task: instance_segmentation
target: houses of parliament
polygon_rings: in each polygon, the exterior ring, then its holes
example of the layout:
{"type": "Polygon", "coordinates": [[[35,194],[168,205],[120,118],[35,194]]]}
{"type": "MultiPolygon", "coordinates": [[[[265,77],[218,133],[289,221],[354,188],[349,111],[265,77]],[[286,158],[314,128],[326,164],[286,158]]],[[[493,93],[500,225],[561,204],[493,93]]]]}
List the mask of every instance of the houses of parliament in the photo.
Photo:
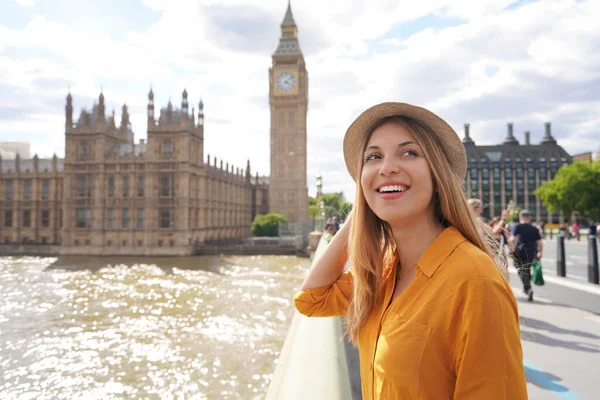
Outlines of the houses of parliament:
{"type": "Polygon", "coordinates": [[[205,119],[202,100],[198,105],[198,112],[190,108],[187,91],[183,90],[181,106],[176,108],[170,102],[156,113],[152,89],[148,94],[147,117],[147,140],[135,141],[127,106],[123,104],[120,122],[106,115],[104,93],[90,111],[82,110],[77,120],[73,118],[73,97],[68,93],[65,110],[65,158],[42,158],[0,160],[0,243],[8,244],[60,245],[60,254],[187,255],[205,243],[251,236],[251,223],[255,215],[270,212],[283,213],[292,222],[308,221],[308,194],[306,176],[308,76],[290,4],[281,25],[281,35],[269,69],[270,130],[270,177],[252,174],[250,159],[244,168],[237,168],[204,153],[205,119]]]}

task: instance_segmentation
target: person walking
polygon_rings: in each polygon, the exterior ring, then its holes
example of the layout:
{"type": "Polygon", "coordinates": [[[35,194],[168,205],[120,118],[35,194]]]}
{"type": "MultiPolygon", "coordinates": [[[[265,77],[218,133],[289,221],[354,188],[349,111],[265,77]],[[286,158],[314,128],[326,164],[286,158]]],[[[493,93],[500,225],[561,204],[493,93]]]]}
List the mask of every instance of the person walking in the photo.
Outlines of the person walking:
{"type": "Polygon", "coordinates": [[[509,243],[516,268],[523,284],[523,290],[529,301],[533,301],[533,291],[531,285],[531,263],[536,259],[541,260],[543,247],[540,231],[536,227],[531,224],[532,215],[530,211],[525,209],[519,213],[519,223],[513,226],[509,243]]]}
{"type": "Polygon", "coordinates": [[[578,242],[579,240],[580,242],[580,233],[581,225],[578,219],[576,219],[572,227],[574,236],[578,242]]]}
{"type": "Polygon", "coordinates": [[[362,399],[527,399],[527,393],[516,301],[508,283],[505,263],[496,262],[495,238],[484,236],[468,206],[462,184],[466,171],[466,153],[460,138],[444,120],[426,109],[403,103],[382,103],[366,110],[349,126],[344,138],[344,157],[348,171],[357,184],[353,211],[321,256],[315,260],[294,300],[297,311],[309,317],[345,316],[346,336],[359,349],[362,399]],[[349,257],[351,270],[343,272],[349,257]]]}

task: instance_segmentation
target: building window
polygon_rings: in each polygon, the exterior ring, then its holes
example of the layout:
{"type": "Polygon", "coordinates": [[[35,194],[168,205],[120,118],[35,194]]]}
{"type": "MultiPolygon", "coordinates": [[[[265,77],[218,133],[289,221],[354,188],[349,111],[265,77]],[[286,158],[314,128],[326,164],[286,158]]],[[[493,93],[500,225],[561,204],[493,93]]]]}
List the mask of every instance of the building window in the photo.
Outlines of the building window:
{"type": "Polygon", "coordinates": [[[137,245],[139,246],[137,247],[141,247],[143,246],[143,242],[142,240],[138,240],[137,245]]]}
{"type": "Polygon", "coordinates": [[[158,240],[158,247],[162,247],[163,245],[163,241],[162,240],[158,240]]]}
{"type": "Polygon", "coordinates": [[[174,193],[174,175],[172,174],[168,174],[170,175],[165,175],[161,176],[160,189],[160,196],[163,197],[173,197],[174,193]]]}
{"type": "Polygon", "coordinates": [[[143,229],[144,221],[144,210],[143,208],[139,208],[137,211],[137,229],[143,229]]]}
{"type": "Polygon", "coordinates": [[[32,184],[31,180],[25,180],[24,183],[24,200],[31,200],[32,188],[32,184]]]}
{"type": "Polygon", "coordinates": [[[64,210],[60,209],[59,214],[59,227],[62,228],[63,226],[63,211],[64,210]]]}
{"type": "Polygon", "coordinates": [[[144,176],[138,176],[137,183],[137,193],[138,197],[143,197],[144,195],[144,176]]]}
{"type": "Polygon", "coordinates": [[[78,208],[76,211],[76,227],[79,228],[89,228],[90,226],[90,209],[88,208],[78,208]]]}
{"type": "Polygon", "coordinates": [[[160,228],[173,228],[174,226],[174,212],[173,208],[161,208],[159,211],[159,218],[160,228]]]}
{"type": "Polygon", "coordinates": [[[85,241],[85,245],[87,248],[90,244],[90,241],[91,240],[87,239],[85,241]]]}
{"type": "Polygon", "coordinates": [[[295,127],[295,113],[294,111],[290,111],[289,114],[289,126],[291,127],[295,127]]]}
{"type": "Polygon", "coordinates": [[[174,240],[170,240],[169,245],[170,243],[170,247],[174,247],[174,240]]]}
{"type": "Polygon", "coordinates": [[[127,245],[127,241],[126,240],[122,240],[122,247],[126,247],[127,245]]]}
{"type": "Polygon", "coordinates": [[[108,197],[114,197],[115,187],[115,185],[114,176],[109,176],[108,179],[108,197]]]}
{"type": "Polygon", "coordinates": [[[46,237],[42,237],[41,240],[41,244],[45,244],[44,245],[48,243],[48,238],[46,237]]]}
{"type": "Polygon", "coordinates": [[[89,145],[86,141],[82,141],[80,144],[79,149],[79,159],[82,160],[87,160],[89,156],[89,145]]]}
{"type": "Polygon", "coordinates": [[[110,240],[107,241],[107,246],[110,246],[108,247],[112,246],[112,241],[110,240]]]}
{"type": "Polygon", "coordinates": [[[12,181],[8,181],[7,180],[5,189],[6,187],[5,197],[6,201],[12,201],[13,199],[13,192],[14,190],[13,183],[12,181]]]}
{"type": "Polygon", "coordinates": [[[504,174],[505,182],[505,198],[507,201],[514,200],[513,197],[512,190],[513,192],[513,171],[511,162],[508,158],[504,163],[504,170],[505,176],[504,174]]]}
{"type": "Polygon", "coordinates": [[[42,210],[41,215],[41,226],[47,228],[45,227],[49,227],[50,223],[50,211],[48,210],[42,210]]]}
{"type": "Polygon", "coordinates": [[[11,210],[5,210],[4,217],[4,227],[11,228],[13,224],[13,211],[11,210]]]}
{"type": "Polygon", "coordinates": [[[82,198],[83,197],[87,197],[87,198],[91,197],[91,176],[89,175],[78,175],[77,178],[77,193],[78,197],[82,198]]]}
{"type": "Polygon", "coordinates": [[[123,209],[122,212],[122,227],[123,229],[127,229],[129,226],[129,222],[128,209],[123,209]]]}
{"type": "Polygon", "coordinates": [[[547,181],[547,170],[545,166],[546,165],[540,165],[539,172],[539,182],[540,186],[545,182],[547,181]]]}
{"type": "Polygon", "coordinates": [[[50,184],[48,180],[44,180],[42,184],[42,200],[49,200],[50,196],[50,184]]]}
{"type": "Polygon", "coordinates": [[[113,229],[114,211],[111,207],[107,211],[107,229],[113,229]]]}
{"type": "Polygon", "coordinates": [[[123,197],[129,197],[129,176],[123,176],[123,197]]]}
{"type": "Polygon", "coordinates": [[[555,158],[551,158],[550,163],[550,170],[551,176],[550,174],[550,179],[554,179],[554,178],[556,175],[558,168],[557,160],[555,158]]]}
{"type": "Polygon", "coordinates": [[[529,203],[529,207],[531,210],[535,210],[536,204],[536,198],[534,192],[536,188],[535,170],[532,162],[528,160],[527,165],[527,173],[528,189],[529,203]]]}
{"type": "Polygon", "coordinates": [[[470,172],[471,178],[471,196],[477,196],[479,189],[478,170],[476,166],[477,165],[472,165],[471,168],[470,172]]]}
{"type": "Polygon", "coordinates": [[[31,211],[29,210],[24,210],[23,213],[23,226],[24,228],[28,228],[31,227],[31,211]]]}
{"type": "Polygon", "coordinates": [[[279,121],[279,128],[284,128],[285,126],[285,122],[284,113],[285,112],[281,111],[278,113],[279,121]]]}
{"type": "Polygon", "coordinates": [[[75,247],[79,246],[79,240],[74,240],[74,245],[75,247]]]}
{"type": "Polygon", "coordinates": [[[162,153],[164,157],[171,157],[173,152],[173,147],[172,140],[170,139],[164,139],[162,145],[162,153]]]}

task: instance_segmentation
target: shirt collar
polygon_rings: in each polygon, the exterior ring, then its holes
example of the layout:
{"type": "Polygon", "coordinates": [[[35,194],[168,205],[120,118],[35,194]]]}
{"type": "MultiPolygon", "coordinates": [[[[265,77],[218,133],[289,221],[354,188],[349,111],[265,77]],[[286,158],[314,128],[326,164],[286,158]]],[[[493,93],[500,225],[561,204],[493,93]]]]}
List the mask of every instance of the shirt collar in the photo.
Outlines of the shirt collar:
{"type": "Polygon", "coordinates": [[[431,278],[443,261],[447,259],[457,246],[461,243],[467,240],[456,228],[450,226],[442,231],[427,248],[424,254],[418,260],[417,265],[422,272],[429,278],[431,278]]]}

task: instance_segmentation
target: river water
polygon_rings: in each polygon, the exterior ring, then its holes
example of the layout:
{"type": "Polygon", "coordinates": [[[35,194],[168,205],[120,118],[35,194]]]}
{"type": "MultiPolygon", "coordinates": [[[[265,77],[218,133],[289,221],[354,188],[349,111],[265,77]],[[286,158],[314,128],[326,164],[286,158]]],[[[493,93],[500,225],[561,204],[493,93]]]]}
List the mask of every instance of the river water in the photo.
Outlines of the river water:
{"type": "Polygon", "coordinates": [[[259,256],[247,257],[228,256],[222,257],[154,258],[98,258],[68,257],[64,258],[0,257],[0,399],[262,399],[265,395],[294,310],[292,296],[300,285],[310,260],[293,257],[259,256]]]}

